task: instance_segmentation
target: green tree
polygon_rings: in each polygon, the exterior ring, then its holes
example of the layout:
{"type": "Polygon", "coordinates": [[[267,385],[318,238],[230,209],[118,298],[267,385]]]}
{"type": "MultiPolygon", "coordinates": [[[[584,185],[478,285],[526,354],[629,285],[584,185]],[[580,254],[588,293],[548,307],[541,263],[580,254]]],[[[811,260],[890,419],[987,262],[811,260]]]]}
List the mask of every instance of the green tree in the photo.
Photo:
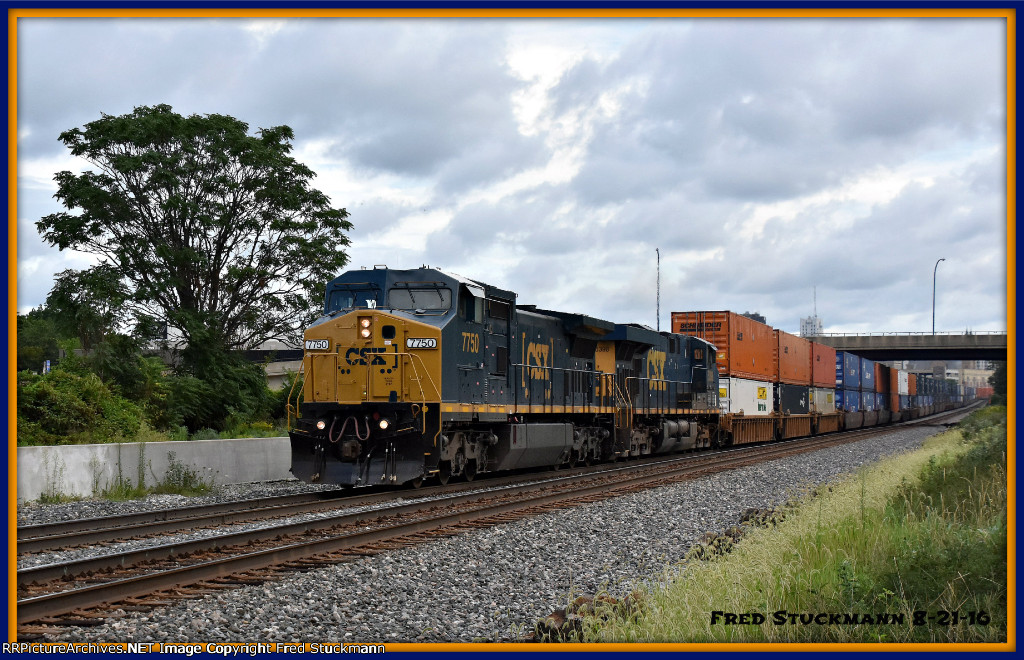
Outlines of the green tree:
{"type": "Polygon", "coordinates": [[[298,340],[302,327],[315,316],[326,282],[347,264],[347,211],[331,207],[329,198],[309,185],[315,173],[291,157],[293,131],[285,125],[261,130],[250,136],[246,122],[220,114],[181,116],[166,105],[137,108],[130,114],[102,118],[59,135],[72,154],[87,161],[93,169],[77,175],[67,171],[56,173],[57,197],[67,210],[43,217],[36,225],[47,244],[85,252],[100,256],[100,265],[77,275],[63,274],[65,281],[90,289],[86,297],[99,298],[114,276],[119,297],[117,308],[145,329],[166,325],[178,331],[187,345],[206,340],[226,349],[251,347],[269,339],[298,340]]]}
{"type": "Polygon", "coordinates": [[[989,384],[993,387],[994,393],[992,401],[993,405],[1002,403],[1006,401],[1007,391],[1007,370],[1005,362],[998,362],[995,370],[988,380],[989,384]]]}
{"type": "Polygon", "coordinates": [[[59,334],[56,320],[53,313],[45,307],[40,307],[31,310],[27,315],[17,315],[17,367],[18,371],[29,370],[41,372],[46,359],[55,363],[59,354],[58,339],[64,338],[59,334]]]}
{"type": "Polygon", "coordinates": [[[115,267],[104,264],[84,271],[66,270],[56,274],[54,285],[46,299],[46,306],[61,336],[78,338],[83,349],[92,350],[127,320],[124,305],[128,295],[122,284],[120,274],[115,267]]]}

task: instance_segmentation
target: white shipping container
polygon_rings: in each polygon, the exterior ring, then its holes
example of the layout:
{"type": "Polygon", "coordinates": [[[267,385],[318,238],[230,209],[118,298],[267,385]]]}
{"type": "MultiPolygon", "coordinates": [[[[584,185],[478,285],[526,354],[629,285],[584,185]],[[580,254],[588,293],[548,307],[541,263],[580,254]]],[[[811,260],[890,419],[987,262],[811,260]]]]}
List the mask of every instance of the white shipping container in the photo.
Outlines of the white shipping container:
{"type": "Polygon", "coordinates": [[[909,372],[902,370],[898,370],[898,395],[909,395],[909,372]]]}
{"type": "Polygon", "coordinates": [[[775,393],[773,383],[739,378],[724,377],[719,379],[719,402],[723,413],[742,413],[748,416],[766,416],[771,414],[773,410],[775,393]]]}
{"type": "Polygon", "coordinates": [[[832,388],[811,388],[811,411],[819,413],[833,413],[836,411],[835,398],[835,390],[832,388]]]}

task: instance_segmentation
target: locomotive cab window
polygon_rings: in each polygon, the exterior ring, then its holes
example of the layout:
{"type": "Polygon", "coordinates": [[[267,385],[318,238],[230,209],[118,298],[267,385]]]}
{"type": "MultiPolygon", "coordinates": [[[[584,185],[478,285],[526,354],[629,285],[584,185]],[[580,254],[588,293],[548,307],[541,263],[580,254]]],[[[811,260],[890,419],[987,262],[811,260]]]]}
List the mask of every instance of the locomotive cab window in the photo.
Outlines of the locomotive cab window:
{"type": "Polygon", "coordinates": [[[483,300],[469,293],[468,290],[463,290],[460,299],[460,314],[466,321],[479,323],[483,321],[483,300]]]}
{"type": "Polygon", "coordinates": [[[436,287],[426,287],[422,288],[410,287],[397,287],[389,290],[388,294],[389,306],[394,309],[409,311],[421,311],[427,313],[444,313],[451,308],[452,299],[451,289],[436,287]]]}
{"type": "Polygon", "coordinates": [[[330,291],[327,297],[326,312],[329,314],[333,312],[360,308],[364,309],[377,307],[380,299],[380,291],[375,288],[368,288],[368,285],[364,284],[359,287],[347,286],[343,285],[330,291]]]}

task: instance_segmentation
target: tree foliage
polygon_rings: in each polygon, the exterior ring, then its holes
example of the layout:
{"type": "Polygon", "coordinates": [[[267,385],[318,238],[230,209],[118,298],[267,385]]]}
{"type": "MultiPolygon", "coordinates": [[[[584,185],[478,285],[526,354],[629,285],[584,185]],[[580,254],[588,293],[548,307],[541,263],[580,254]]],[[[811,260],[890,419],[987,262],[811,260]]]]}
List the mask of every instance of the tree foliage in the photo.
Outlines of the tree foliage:
{"type": "Polygon", "coordinates": [[[105,289],[119,296],[117,310],[131,316],[139,327],[152,328],[164,323],[180,332],[187,344],[212,337],[224,348],[248,348],[271,338],[294,340],[319,307],[325,283],[347,264],[347,211],[331,207],[329,198],[309,185],[315,173],[291,157],[293,131],[285,125],[261,130],[250,136],[247,123],[221,114],[181,116],[166,105],[137,108],[130,114],[102,118],[59,135],[72,154],[89,162],[94,170],[76,174],[66,171],[56,173],[57,197],[67,210],[43,217],[36,225],[46,242],[59,248],[83,251],[100,256],[100,265],[80,274],[62,273],[69,294],[78,286],[88,290],[83,296],[99,297],[105,289]]]}
{"type": "Polygon", "coordinates": [[[57,320],[52,312],[44,307],[32,309],[27,315],[17,315],[17,369],[21,371],[26,370],[41,371],[46,360],[55,363],[59,354],[57,320]]]}
{"type": "Polygon", "coordinates": [[[993,404],[1002,403],[1006,402],[1007,392],[1007,366],[1006,362],[998,362],[995,370],[988,380],[994,391],[992,401],[993,404]]]}

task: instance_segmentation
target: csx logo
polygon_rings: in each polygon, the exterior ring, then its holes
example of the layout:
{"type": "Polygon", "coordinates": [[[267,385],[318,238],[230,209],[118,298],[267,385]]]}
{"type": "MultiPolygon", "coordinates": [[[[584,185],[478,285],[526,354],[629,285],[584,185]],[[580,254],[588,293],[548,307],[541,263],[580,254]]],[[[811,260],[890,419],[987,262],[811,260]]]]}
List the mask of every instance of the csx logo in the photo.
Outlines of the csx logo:
{"type": "Polygon", "coordinates": [[[662,382],[654,382],[650,383],[650,390],[665,390],[667,383],[663,382],[667,353],[655,350],[651,350],[648,355],[647,368],[647,377],[652,380],[662,382]]]}
{"type": "Polygon", "coordinates": [[[548,369],[550,356],[550,345],[546,344],[530,343],[527,348],[527,363],[531,380],[550,380],[550,373],[548,369]]]}
{"type": "Polygon", "coordinates": [[[359,349],[354,347],[346,351],[345,358],[348,364],[353,365],[385,365],[386,363],[380,354],[386,352],[386,349],[382,347],[379,348],[373,347],[359,349]],[[368,357],[372,355],[372,360],[368,361],[368,357]]]}

